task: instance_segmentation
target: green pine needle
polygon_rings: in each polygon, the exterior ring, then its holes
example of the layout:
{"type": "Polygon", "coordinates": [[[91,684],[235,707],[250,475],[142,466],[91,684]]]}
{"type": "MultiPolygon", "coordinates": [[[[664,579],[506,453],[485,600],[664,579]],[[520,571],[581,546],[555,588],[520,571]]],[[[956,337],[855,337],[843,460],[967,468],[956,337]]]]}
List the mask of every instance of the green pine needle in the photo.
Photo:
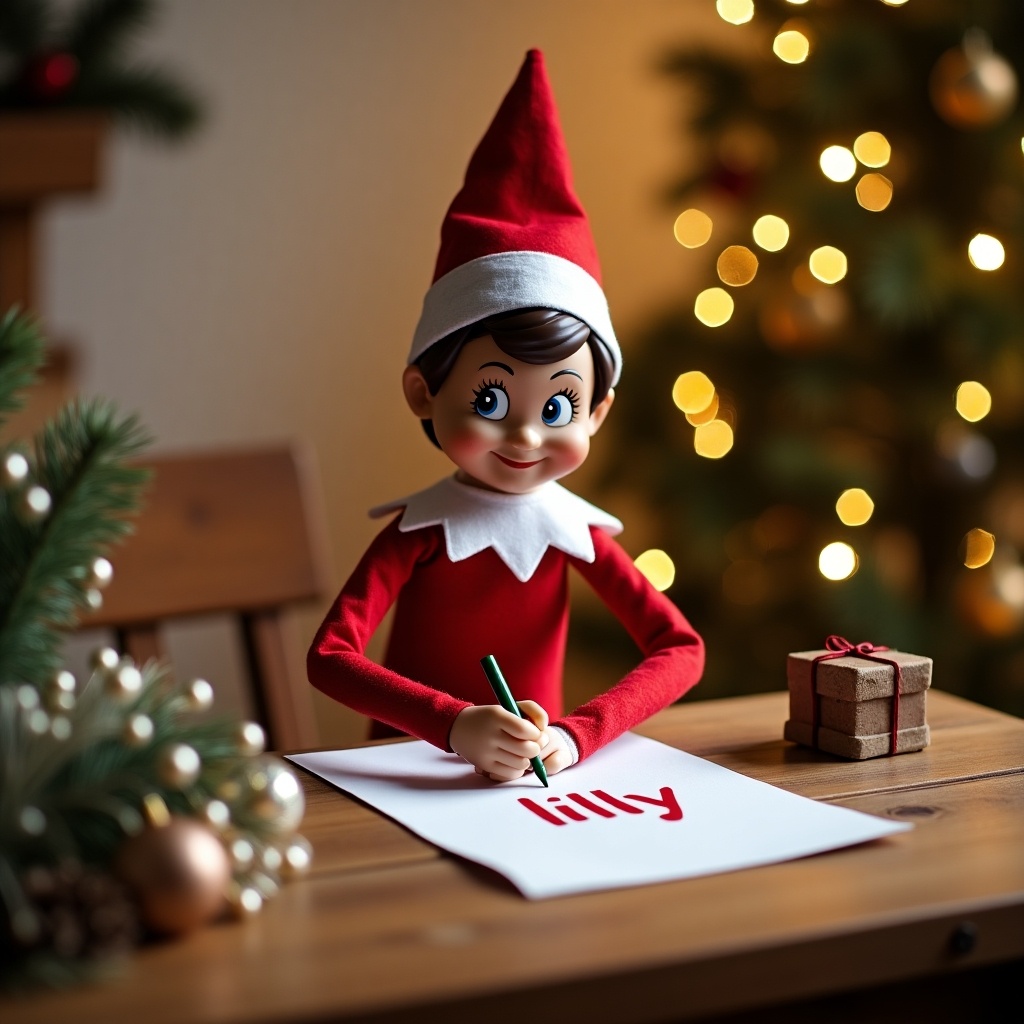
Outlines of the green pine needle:
{"type": "Polygon", "coordinates": [[[86,0],[73,15],[67,35],[67,49],[76,56],[83,68],[100,63],[109,63],[122,57],[125,48],[138,32],[152,21],[154,7],[151,0],[86,0]]]}
{"type": "Polygon", "coordinates": [[[201,108],[196,96],[159,70],[134,68],[122,70],[108,69],[94,78],[84,75],[74,100],[78,106],[98,107],[110,110],[119,121],[146,134],[173,139],[185,138],[198,126],[201,120],[201,108]]]}
{"type": "Polygon", "coordinates": [[[23,391],[35,383],[38,378],[38,372],[45,360],[43,340],[34,321],[18,312],[17,308],[12,308],[0,320],[0,425],[8,414],[21,408],[24,404],[23,391]]]}
{"type": "Polygon", "coordinates": [[[0,682],[42,682],[59,666],[59,633],[74,624],[78,612],[86,607],[89,569],[94,560],[131,529],[129,515],[138,509],[141,488],[147,478],[146,471],[125,464],[150,441],[134,416],[120,417],[109,403],[97,400],[72,404],[42,430],[35,443],[35,481],[49,492],[52,503],[50,513],[37,522],[19,514],[19,494],[0,495],[0,586],[0,682]]]}

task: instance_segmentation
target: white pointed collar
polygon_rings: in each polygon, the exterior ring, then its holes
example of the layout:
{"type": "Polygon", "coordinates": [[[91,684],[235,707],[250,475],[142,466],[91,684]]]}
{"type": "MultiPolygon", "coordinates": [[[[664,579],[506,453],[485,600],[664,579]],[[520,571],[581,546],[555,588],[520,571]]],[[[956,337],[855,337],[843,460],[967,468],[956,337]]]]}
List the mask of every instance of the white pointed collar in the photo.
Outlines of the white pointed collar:
{"type": "Polygon", "coordinates": [[[518,579],[524,582],[531,578],[549,545],[586,562],[594,562],[595,552],[589,526],[597,526],[614,536],[622,532],[623,526],[619,520],[552,481],[527,494],[504,494],[466,485],[449,476],[423,491],[370,509],[370,517],[378,518],[401,508],[405,510],[398,529],[405,532],[436,525],[443,526],[448,556],[454,562],[461,561],[489,547],[493,549],[518,579]]]}

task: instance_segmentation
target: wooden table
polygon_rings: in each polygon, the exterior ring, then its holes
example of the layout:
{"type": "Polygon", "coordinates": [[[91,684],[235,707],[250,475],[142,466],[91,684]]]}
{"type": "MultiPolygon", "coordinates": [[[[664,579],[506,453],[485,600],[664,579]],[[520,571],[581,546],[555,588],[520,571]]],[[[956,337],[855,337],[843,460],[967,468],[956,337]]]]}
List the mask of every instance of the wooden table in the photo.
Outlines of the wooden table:
{"type": "Polygon", "coordinates": [[[913,830],[884,840],[782,864],[677,882],[530,903],[499,876],[441,852],[303,772],[309,806],[302,830],[315,845],[315,865],[309,877],[292,883],[252,922],[223,924],[137,954],[124,977],[96,986],[0,1006],[4,1024],[120,1022],[294,1022],[371,1020],[377,1022],[627,1022],[696,1020],[945,1021],[989,1021],[996,992],[1017,992],[1024,948],[1024,721],[934,690],[928,697],[932,744],[920,753],[848,763],[782,741],[787,697],[777,694],[681,704],[659,715],[637,731],[758,779],[816,799],[916,823],[913,830]]]}

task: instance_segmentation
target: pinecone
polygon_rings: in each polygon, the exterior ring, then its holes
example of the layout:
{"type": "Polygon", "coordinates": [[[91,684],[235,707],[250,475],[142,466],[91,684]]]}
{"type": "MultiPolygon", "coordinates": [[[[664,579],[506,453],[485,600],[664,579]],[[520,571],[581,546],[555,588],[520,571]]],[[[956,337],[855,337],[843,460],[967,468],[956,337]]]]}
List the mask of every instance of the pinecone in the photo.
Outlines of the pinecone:
{"type": "Polygon", "coordinates": [[[34,940],[27,933],[21,936],[22,944],[37,952],[48,951],[64,959],[99,959],[126,950],[138,942],[141,934],[136,908],[123,885],[111,875],[97,868],[84,866],[74,861],[68,861],[54,867],[39,865],[29,868],[21,878],[23,890],[34,914],[36,923],[34,940]]]}

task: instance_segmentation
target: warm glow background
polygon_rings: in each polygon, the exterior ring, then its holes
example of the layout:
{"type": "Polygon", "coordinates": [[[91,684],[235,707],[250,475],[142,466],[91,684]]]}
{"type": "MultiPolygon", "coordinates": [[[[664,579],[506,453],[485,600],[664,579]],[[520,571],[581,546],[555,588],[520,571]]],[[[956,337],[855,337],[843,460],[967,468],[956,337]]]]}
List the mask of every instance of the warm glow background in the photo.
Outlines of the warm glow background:
{"type": "MultiPolygon", "coordinates": [[[[378,528],[364,513],[370,506],[423,487],[449,471],[447,461],[429,446],[401,398],[399,376],[433,265],[442,215],[461,183],[466,162],[531,46],[544,50],[575,169],[577,190],[592,219],[611,309],[625,353],[624,388],[629,388],[630,348],[650,316],[680,293],[695,291],[686,252],[672,237],[676,212],[660,203],[660,191],[686,161],[676,91],[655,67],[670,45],[703,38],[719,46],[751,45],[756,35],[729,26],[702,0],[507,0],[174,0],[145,38],[142,55],[174,72],[205,97],[208,120],[194,140],[170,147],[117,132],[109,149],[105,187],[100,195],[51,206],[42,238],[41,312],[48,331],[78,353],[81,390],[111,398],[125,411],[137,411],[157,436],[159,450],[231,446],[291,437],[311,444],[319,461],[331,530],[333,579],[339,587],[378,528]]],[[[199,624],[180,639],[174,658],[180,673],[202,675],[231,692],[234,666],[219,653],[217,624],[199,624]]],[[[316,694],[322,741],[332,745],[362,738],[364,722],[316,694]]],[[[299,618],[296,671],[326,603],[299,618]]],[[[658,540],[629,533],[629,509],[609,508],[627,520],[623,543],[634,556],[658,540]]],[[[585,476],[572,485],[586,495],[585,476]]]]}

